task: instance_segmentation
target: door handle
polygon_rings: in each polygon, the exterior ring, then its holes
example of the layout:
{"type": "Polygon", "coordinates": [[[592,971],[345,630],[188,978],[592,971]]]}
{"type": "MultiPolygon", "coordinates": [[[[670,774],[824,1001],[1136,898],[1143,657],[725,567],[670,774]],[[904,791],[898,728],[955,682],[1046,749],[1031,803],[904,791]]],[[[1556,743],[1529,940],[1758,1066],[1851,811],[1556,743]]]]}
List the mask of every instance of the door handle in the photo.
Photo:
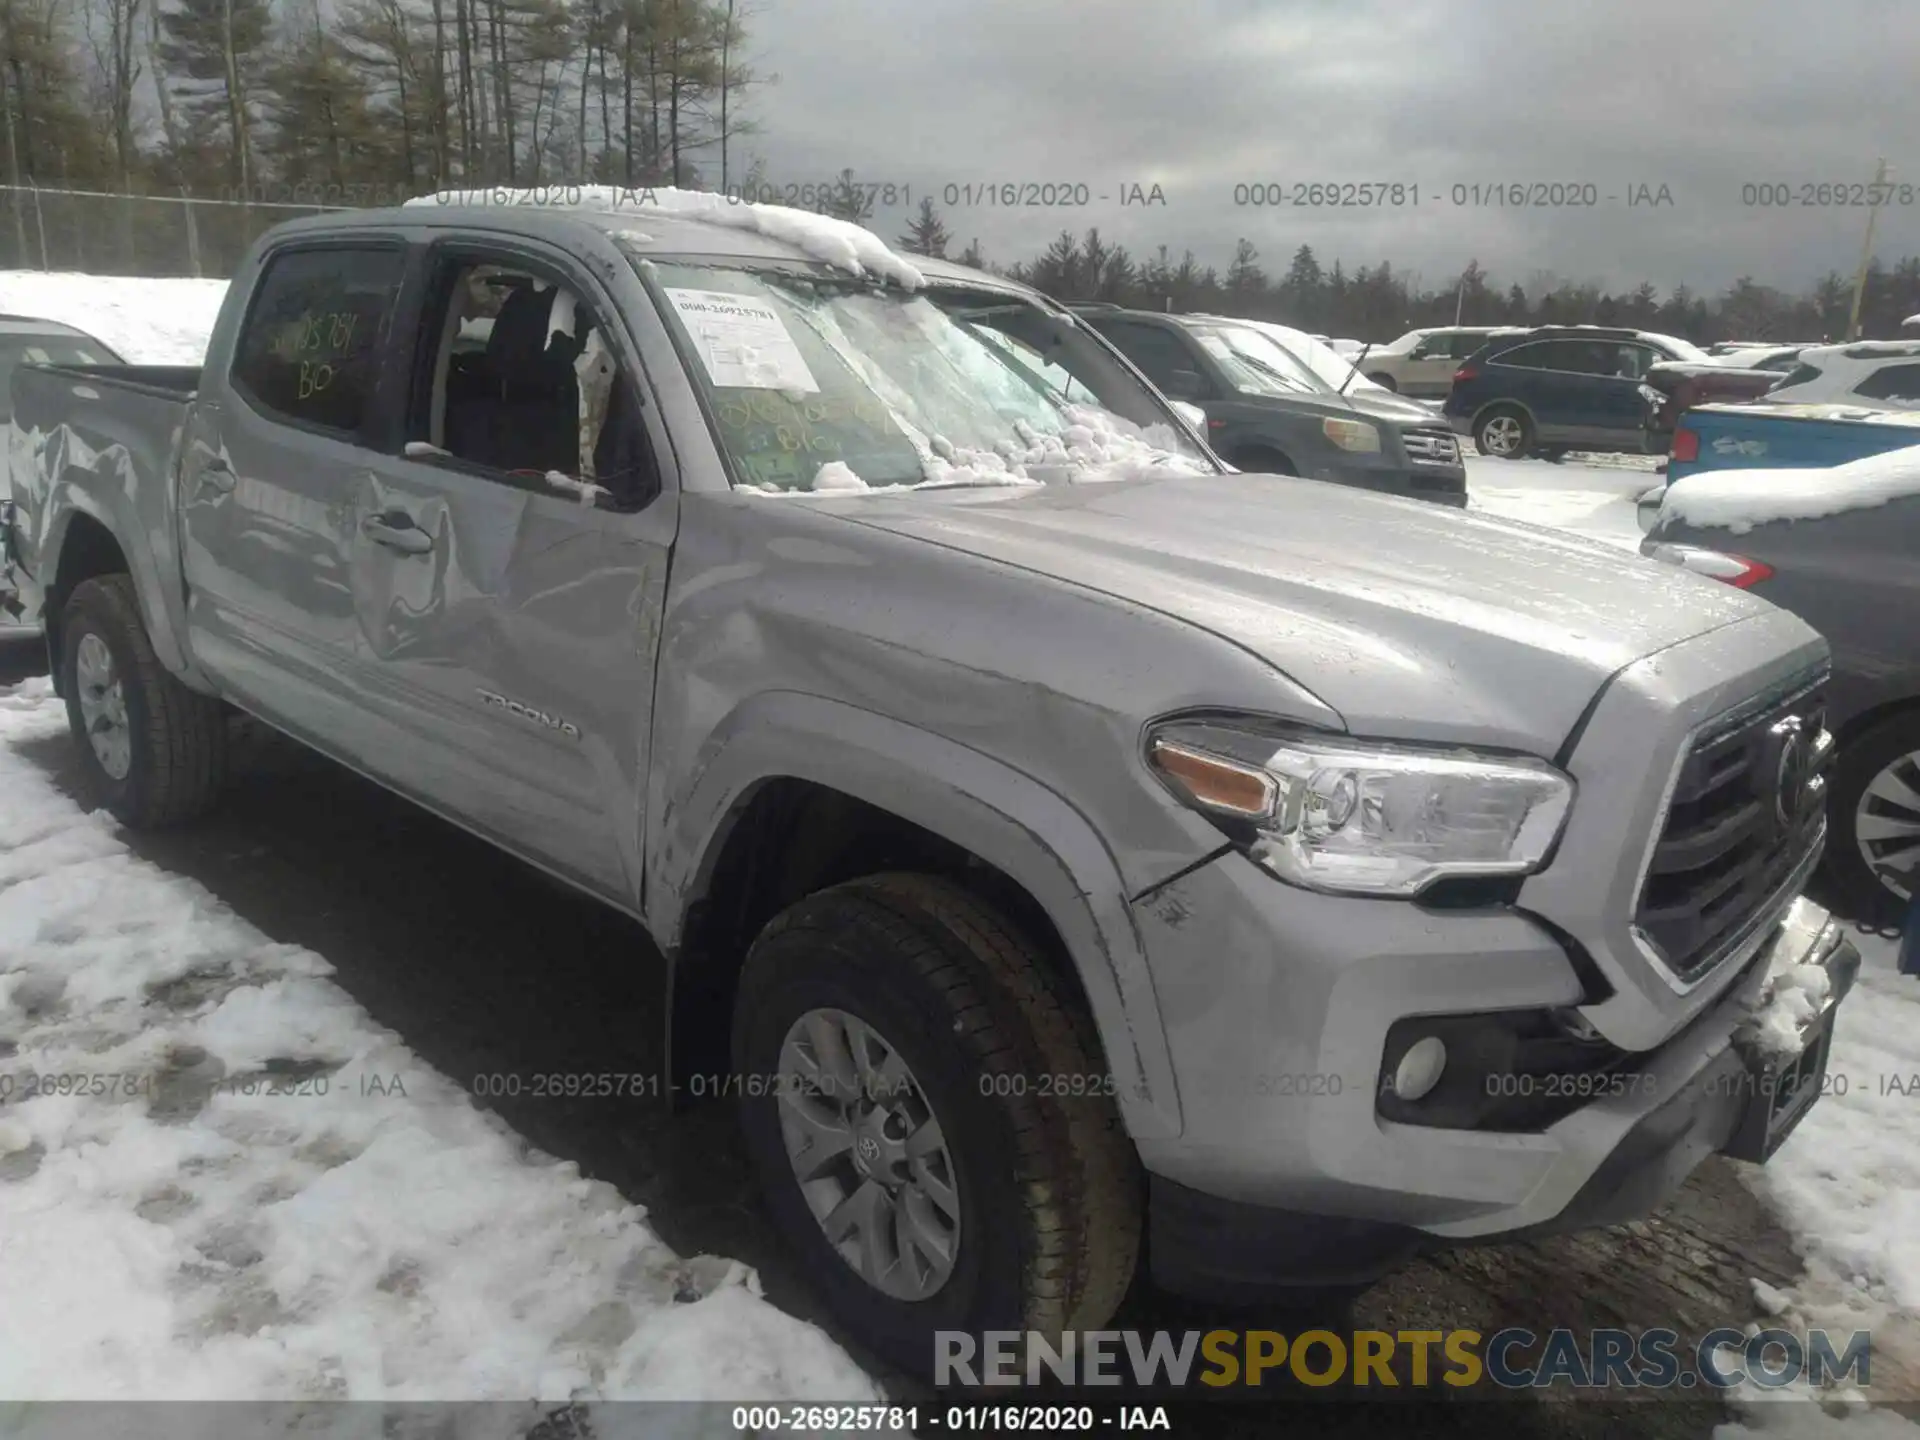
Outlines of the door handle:
{"type": "Polygon", "coordinates": [[[418,555],[431,551],[433,547],[432,537],[403,512],[387,512],[367,516],[362,520],[361,529],[366,536],[376,543],[405,554],[418,555]]]}
{"type": "Polygon", "coordinates": [[[237,478],[230,464],[222,455],[209,455],[200,471],[200,483],[222,492],[231,492],[236,488],[237,478]]]}

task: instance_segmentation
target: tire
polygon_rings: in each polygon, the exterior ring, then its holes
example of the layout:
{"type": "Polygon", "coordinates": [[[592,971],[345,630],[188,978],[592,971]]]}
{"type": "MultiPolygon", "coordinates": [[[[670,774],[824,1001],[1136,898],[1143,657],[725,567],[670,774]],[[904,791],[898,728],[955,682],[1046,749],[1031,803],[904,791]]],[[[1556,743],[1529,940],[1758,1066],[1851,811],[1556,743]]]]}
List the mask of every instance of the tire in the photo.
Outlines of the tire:
{"type": "Polygon", "coordinates": [[[1280,452],[1260,447],[1253,447],[1238,452],[1231,463],[1244,472],[1297,476],[1299,472],[1291,460],[1280,452]]]}
{"type": "Polygon", "coordinates": [[[1367,380],[1390,392],[1398,393],[1399,385],[1393,376],[1383,372],[1366,375],[1367,380]]]}
{"type": "Polygon", "coordinates": [[[1874,831],[1866,848],[1875,852],[1879,862],[1896,870],[1913,866],[1912,873],[1920,875],[1920,803],[1905,805],[1896,798],[1902,787],[1920,797],[1920,710],[1894,715],[1841,743],[1829,798],[1829,836],[1823,866],[1842,904],[1859,920],[1878,925],[1895,925],[1901,922],[1911,896],[1911,885],[1874,868],[1859,841],[1863,819],[1874,831]],[[1910,836],[1900,833],[1911,825],[1910,836]]]}
{"type": "Polygon", "coordinates": [[[1513,460],[1524,458],[1533,450],[1535,441],[1533,426],[1524,411],[1512,405],[1501,405],[1489,409],[1475,420],[1474,429],[1476,447],[1481,455],[1513,460]]]}
{"type": "MultiPolygon", "coordinates": [[[[891,874],[851,881],[801,900],[772,921],[753,944],[740,978],[732,1038],[746,1148],[772,1218],[833,1314],[855,1340],[914,1375],[933,1375],[936,1331],[1033,1330],[1059,1345],[1062,1331],[1098,1328],[1115,1312],[1133,1278],[1141,1244],[1143,1178],[1106,1078],[1096,1067],[1091,1022],[1048,974],[1035,947],[1001,914],[955,884],[926,876],[891,874]],[[928,1168],[949,1177],[958,1225],[948,1272],[922,1294],[890,1293],[866,1279],[829,1239],[789,1155],[782,1115],[802,1093],[787,1041],[826,1011],[862,1024],[903,1062],[906,1081],[883,1091],[937,1121],[947,1164],[928,1168]],[[1096,1094],[1061,1094],[1060,1077],[1088,1076],[1096,1094]]],[[[816,1202],[826,1211],[865,1184],[861,1142],[830,1144],[816,1202]]],[[[912,1267],[896,1263],[885,1275],[910,1289],[912,1267]]]]}
{"type": "Polygon", "coordinates": [[[130,577],[114,573],[79,583],[64,606],[61,633],[61,671],[69,723],[89,784],[106,809],[131,829],[152,829],[185,823],[205,813],[218,799],[225,777],[225,714],[219,702],[183,686],[158,660],[141,617],[130,577]]]}

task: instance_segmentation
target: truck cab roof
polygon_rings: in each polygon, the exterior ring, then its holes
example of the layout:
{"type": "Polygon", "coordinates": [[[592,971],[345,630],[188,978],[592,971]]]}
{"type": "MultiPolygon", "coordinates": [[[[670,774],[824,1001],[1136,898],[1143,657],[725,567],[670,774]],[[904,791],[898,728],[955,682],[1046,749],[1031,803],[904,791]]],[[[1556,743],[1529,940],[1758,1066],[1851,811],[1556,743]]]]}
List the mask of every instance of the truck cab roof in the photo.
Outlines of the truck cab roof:
{"type": "MultiPolygon", "coordinates": [[[[625,251],[644,256],[696,255],[795,264],[827,264],[848,270],[855,251],[837,227],[858,231],[870,252],[893,262],[885,268],[912,268],[931,283],[966,285],[1034,296],[1027,287],[939,258],[894,255],[870,230],[800,210],[729,201],[714,195],[713,218],[648,201],[650,196],[664,201],[703,193],[656,188],[616,192],[627,199],[609,200],[589,193],[579,204],[505,199],[497,203],[451,201],[440,205],[433,196],[400,205],[308,216],[279,225],[273,233],[278,242],[308,234],[431,228],[485,230],[544,239],[562,247],[616,239],[625,251]]],[[[603,191],[611,187],[563,187],[570,190],[603,191]]],[[[883,268],[866,262],[866,272],[883,268]]]]}

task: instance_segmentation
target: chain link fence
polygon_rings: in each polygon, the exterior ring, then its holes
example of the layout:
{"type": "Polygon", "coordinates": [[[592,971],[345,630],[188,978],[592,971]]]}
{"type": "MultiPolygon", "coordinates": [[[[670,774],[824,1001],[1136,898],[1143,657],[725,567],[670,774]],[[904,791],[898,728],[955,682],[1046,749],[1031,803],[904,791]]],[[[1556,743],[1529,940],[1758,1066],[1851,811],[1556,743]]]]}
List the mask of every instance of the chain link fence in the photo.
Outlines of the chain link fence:
{"type": "Polygon", "coordinates": [[[268,227],[293,217],[352,207],[123,194],[22,186],[0,186],[0,270],[78,271],[102,275],[229,278],[250,244],[268,227]]]}

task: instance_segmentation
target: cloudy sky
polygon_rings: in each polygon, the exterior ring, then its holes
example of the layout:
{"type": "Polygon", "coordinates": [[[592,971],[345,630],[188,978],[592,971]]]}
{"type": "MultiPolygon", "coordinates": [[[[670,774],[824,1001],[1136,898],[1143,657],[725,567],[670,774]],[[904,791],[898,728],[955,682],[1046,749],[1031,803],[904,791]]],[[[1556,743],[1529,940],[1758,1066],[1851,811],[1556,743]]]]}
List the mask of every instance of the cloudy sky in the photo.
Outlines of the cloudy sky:
{"type": "MultiPolygon", "coordinates": [[[[747,0],[753,65],[779,81],[754,90],[749,107],[763,129],[743,144],[777,182],[825,180],[842,169],[934,196],[959,243],[977,235],[993,260],[1025,258],[1064,228],[1094,227],[1138,251],[1164,243],[1222,265],[1244,235],[1277,273],[1301,242],[1352,267],[1389,260],[1439,289],[1474,256],[1501,283],[1538,277],[1721,287],[1741,273],[1798,290],[1831,268],[1852,276],[1865,234],[1867,209],[1841,205],[1759,206],[1743,186],[1775,185],[1797,202],[1802,184],[1866,185],[1880,157],[1911,191],[1880,211],[1875,248],[1886,259],[1920,252],[1920,5],[1867,0],[1187,0],[1119,5],[1088,0],[747,0]],[[1235,205],[1236,185],[1311,182],[1417,184],[1418,204],[1348,209],[1235,205]],[[1088,187],[1085,207],[1015,209],[964,200],[958,187],[1008,181],[1088,187]],[[1590,208],[1491,208],[1470,191],[1513,182],[1557,183],[1598,200],[1590,208]],[[1122,205],[1128,186],[1158,183],[1164,206],[1122,205]],[[1630,205],[1640,186],[1671,203],[1630,205]]],[[[895,234],[904,215],[879,212],[874,226],[895,234]]]]}

